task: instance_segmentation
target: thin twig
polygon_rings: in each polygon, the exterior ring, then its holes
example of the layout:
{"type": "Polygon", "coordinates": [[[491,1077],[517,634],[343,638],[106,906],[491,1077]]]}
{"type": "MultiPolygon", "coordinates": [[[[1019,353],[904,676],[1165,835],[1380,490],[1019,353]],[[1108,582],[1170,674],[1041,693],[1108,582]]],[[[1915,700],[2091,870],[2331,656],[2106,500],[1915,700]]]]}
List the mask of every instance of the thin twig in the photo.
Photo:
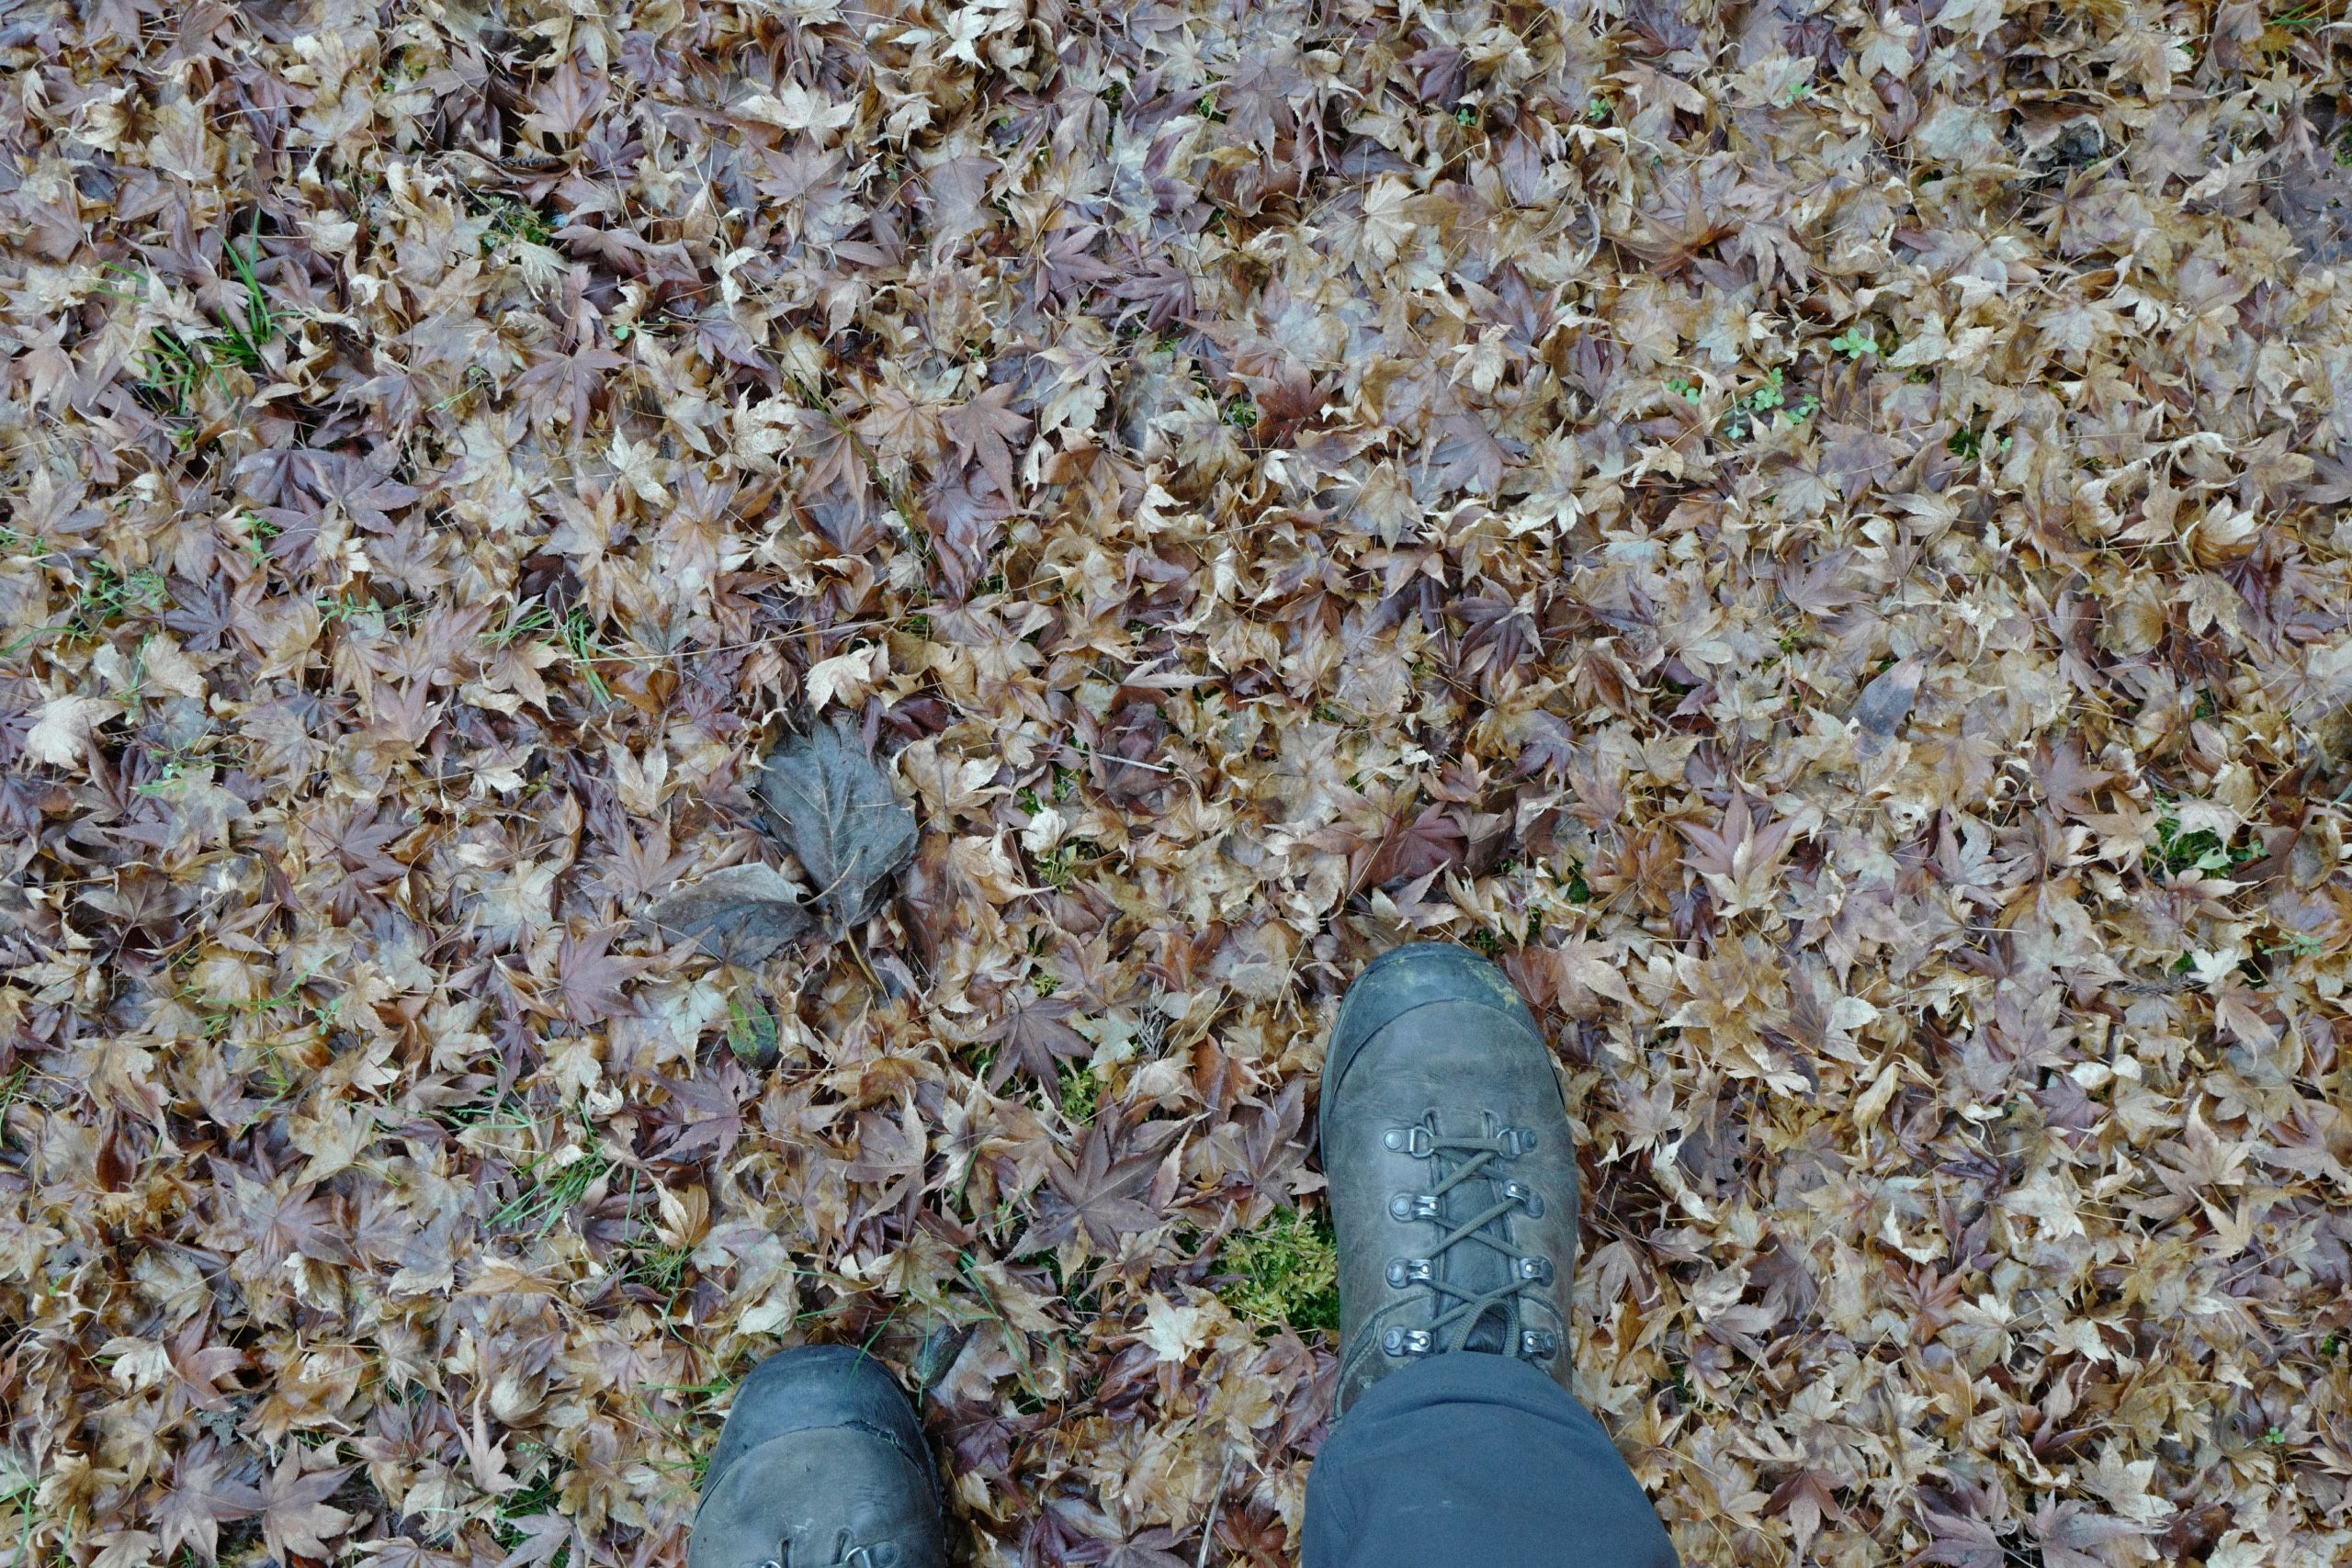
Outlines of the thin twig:
{"type": "Polygon", "coordinates": [[[1196,1568],[1206,1568],[1221,1504],[1233,1465],[1234,1451],[1228,1445],[1203,1529],[1200,1545],[1196,1559],[1196,1568]]]}

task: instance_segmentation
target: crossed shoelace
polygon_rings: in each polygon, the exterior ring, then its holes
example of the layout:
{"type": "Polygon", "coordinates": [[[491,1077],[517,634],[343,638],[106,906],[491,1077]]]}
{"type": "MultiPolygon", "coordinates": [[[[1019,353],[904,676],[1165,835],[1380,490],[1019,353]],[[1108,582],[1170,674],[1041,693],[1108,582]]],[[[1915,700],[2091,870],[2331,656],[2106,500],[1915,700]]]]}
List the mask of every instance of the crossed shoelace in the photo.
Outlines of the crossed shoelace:
{"type": "MultiPolygon", "coordinates": [[[[1486,1314],[1500,1306],[1509,1315],[1508,1353],[1526,1358],[1539,1354],[1517,1330],[1519,1297],[1551,1283],[1549,1260],[1521,1257],[1505,1235],[1496,1235],[1496,1222],[1519,1210],[1534,1216],[1541,1213],[1541,1201],[1530,1188],[1514,1181],[1501,1183],[1500,1196],[1467,1218],[1455,1223],[1429,1248],[1425,1269],[1404,1282],[1426,1284],[1444,1306],[1426,1331],[1438,1339],[1453,1331],[1446,1350],[1462,1350],[1486,1314]],[[1487,1292],[1470,1292],[1442,1278],[1437,1265],[1452,1248],[1472,1241],[1502,1254],[1511,1264],[1511,1277],[1505,1284],[1487,1292]]],[[[1449,1193],[1483,1175],[1491,1166],[1533,1147],[1532,1134],[1515,1128],[1479,1137],[1444,1136],[1436,1132],[1431,1121],[1403,1130],[1414,1153],[1426,1149],[1440,1180],[1424,1196],[1434,1210],[1449,1193]],[[1448,1172],[1451,1156],[1464,1156],[1458,1168],[1448,1172]]],[[[1442,1213],[1414,1216],[1447,1221],[1442,1213]]]]}

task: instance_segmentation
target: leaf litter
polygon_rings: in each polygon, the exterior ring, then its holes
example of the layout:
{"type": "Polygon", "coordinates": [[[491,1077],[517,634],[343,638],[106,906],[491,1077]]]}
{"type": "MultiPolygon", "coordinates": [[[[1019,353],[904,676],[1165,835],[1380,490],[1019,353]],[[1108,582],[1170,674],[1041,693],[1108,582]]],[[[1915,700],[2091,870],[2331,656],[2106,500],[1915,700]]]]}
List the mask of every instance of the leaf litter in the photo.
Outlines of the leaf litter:
{"type": "Polygon", "coordinates": [[[1493,953],[1538,1010],[1566,1070],[1587,1158],[1577,1373],[1693,1562],[2324,1564],[2352,1556],[2352,1131],[2346,1120],[2352,328],[2345,19],[2332,5],[1295,4],[802,3],[0,5],[0,1554],[16,1568],[379,1559],[415,1568],[681,1562],[696,1477],[737,1377],[780,1342],[857,1342],[921,1385],[974,1562],[1287,1562],[1332,1383],[1310,1096],[1336,995],[1371,953],[1417,935],[1493,953]]]}

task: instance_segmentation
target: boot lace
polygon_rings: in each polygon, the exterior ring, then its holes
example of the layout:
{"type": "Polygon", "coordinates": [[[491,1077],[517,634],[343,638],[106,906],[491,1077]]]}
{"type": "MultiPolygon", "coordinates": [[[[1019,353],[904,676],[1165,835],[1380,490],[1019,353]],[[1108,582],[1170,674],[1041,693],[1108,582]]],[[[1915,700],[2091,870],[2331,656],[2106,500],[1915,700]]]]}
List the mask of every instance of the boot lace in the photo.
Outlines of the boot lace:
{"type": "Polygon", "coordinates": [[[830,1557],[821,1563],[812,1559],[803,1563],[790,1543],[786,1543],[783,1554],[756,1564],[752,1568],[893,1568],[901,1559],[897,1547],[889,1544],[852,1544],[849,1532],[845,1530],[839,1534],[830,1557]]]}
{"type": "Polygon", "coordinates": [[[1382,1348],[1393,1356],[1463,1350],[1491,1314],[1502,1314],[1506,1343],[1494,1348],[1524,1359],[1544,1359],[1557,1351],[1556,1337],[1547,1330],[1518,1329],[1520,1299],[1551,1285],[1555,1271],[1550,1258],[1521,1254],[1510,1239],[1510,1218],[1516,1213],[1540,1217],[1544,1201],[1528,1184],[1504,1178],[1494,1168],[1533,1149],[1536,1137],[1531,1129],[1495,1126],[1495,1117],[1485,1116],[1486,1134],[1479,1136],[1448,1136],[1440,1132],[1433,1111],[1415,1125],[1392,1129],[1384,1136],[1387,1146],[1430,1161],[1435,1182],[1426,1192],[1399,1194],[1391,1201],[1391,1216],[1400,1222],[1432,1221],[1444,1229],[1424,1258],[1392,1259],[1386,1271],[1394,1288],[1426,1287],[1440,1308],[1426,1329],[1387,1328],[1382,1348]],[[1489,1291],[1471,1291],[1447,1278],[1442,1261],[1453,1249],[1476,1245],[1501,1254],[1510,1263],[1506,1282],[1489,1291]],[[1490,1201],[1466,1213],[1458,1212],[1469,1184],[1483,1180],[1490,1201]]]}

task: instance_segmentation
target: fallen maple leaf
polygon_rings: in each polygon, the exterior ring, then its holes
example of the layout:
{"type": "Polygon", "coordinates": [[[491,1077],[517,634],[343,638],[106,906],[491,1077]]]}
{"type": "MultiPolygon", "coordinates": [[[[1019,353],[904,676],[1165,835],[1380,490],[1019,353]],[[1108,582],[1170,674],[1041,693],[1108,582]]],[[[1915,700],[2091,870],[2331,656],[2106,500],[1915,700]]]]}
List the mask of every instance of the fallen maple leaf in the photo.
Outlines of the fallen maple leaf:
{"type": "Polygon", "coordinates": [[[160,1551],[167,1556],[185,1543],[209,1562],[218,1561],[219,1525],[249,1518],[266,1507],[265,1495],[243,1478],[254,1468],[243,1456],[231,1457],[211,1438],[200,1439],[175,1458],[169,1484],[153,1516],[160,1551]]]}
{"type": "Polygon", "coordinates": [[[347,1530],[356,1516],[326,1503],[356,1467],[351,1465],[306,1471],[302,1466],[308,1450],[295,1444],[264,1483],[260,1495],[266,1543],[281,1563],[298,1556],[322,1560],[334,1554],[329,1542],[347,1530]]]}
{"type": "Polygon", "coordinates": [[[1000,1088],[1014,1071],[1025,1072],[1035,1081],[1051,1086],[1056,1080],[1057,1060],[1083,1060],[1092,1054],[1093,1044],[1065,1021],[1076,1010],[1074,1002],[1066,997],[1037,998],[1021,987],[1012,992],[1005,1012],[981,1037],[999,1048],[987,1079],[990,1089],[1000,1088]]]}
{"type": "Polygon", "coordinates": [[[1058,1246],[1081,1231],[1098,1250],[1115,1251],[1123,1235],[1150,1227],[1159,1222],[1159,1210],[1141,1199],[1158,1169],[1159,1149],[1178,1130],[1168,1122],[1146,1122],[1130,1136],[1123,1135],[1118,1111],[1106,1108],[1088,1134],[1076,1166],[1057,1162],[1048,1175],[1049,1198],[1036,1219],[1009,1250],[1009,1256],[1021,1257],[1058,1246]]]}
{"type": "Polygon", "coordinates": [[[95,743],[96,729],[121,712],[119,705],[107,700],[68,693],[46,702],[22,740],[23,752],[32,761],[67,768],[85,769],[95,743]]]}

